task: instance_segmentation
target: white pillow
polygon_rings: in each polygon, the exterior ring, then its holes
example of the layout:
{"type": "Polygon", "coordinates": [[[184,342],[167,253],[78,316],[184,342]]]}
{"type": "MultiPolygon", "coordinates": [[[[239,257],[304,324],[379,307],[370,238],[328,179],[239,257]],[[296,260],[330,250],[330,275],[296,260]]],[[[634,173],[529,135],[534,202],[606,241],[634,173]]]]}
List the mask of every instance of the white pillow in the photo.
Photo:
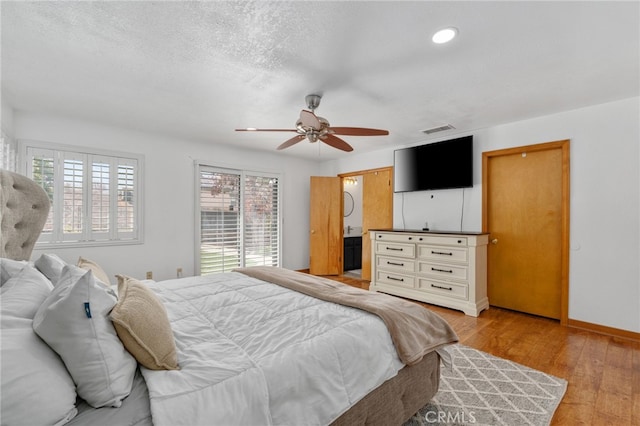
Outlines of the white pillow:
{"type": "Polygon", "coordinates": [[[48,254],[44,253],[35,262],[35,267],[50,280],[53,285],[56,286],[61,276],[62,270],[67,263],[55,254],[48,254]]]}
{"type": "Polygon", "coordinates": [[[0,409],[3,425],[28,424],[45,424],[62,425],[75,416],[77,411],[75,407],[76,398],[75,385],[59,356],[36,335],[32,327],[32,319],[41,303],[51,292],[51,283],[33,267],[27,265],[17,274],[8,280],[1,290],[0,305],[0,322],[2,326],[1,363],[0,375],[2,396],[0,409]]]}
{"type": "Polygon", "coordinates": [[[9,279],[20,271],[29,262],[25,261],[18,261],[6,258],[0,258],[0,286],[3,286],[9,279]]]}
{"type": "Polygon", "coordinates": [[[34,331],[60,355],[77,386],[77,392],[87,403],[96,408],[107,406],[119,407],[126,396],[130,393],[137,364],[135,360],[126,350],[117,336],[108,314],[116,303],[116,296],[96,280],[91,272],[72,265],[65,265],[58,284],[36,313],[33,323],[34,331]]]}
{"type": "MultiPolygon", "coordinates": [[[[2,330],[1,403],[2,425],[61,425],[72,419],[77,413],[75,406],[76,398],[75,385],[59,356],[36,335],[31,327],[31,320],[26,320],[29,324],[25,326],[2,330]]],[[[0,320],[5,320],[4,312],[0,320]]]]}
{"type": "Polygon", "coordinates": [[[47,278],[30,265],[25,265],[21,270],[7,281],[0,289],[0,305],[4,320],[1,324],[2,329],[7,328],[17,319],[23,319],[32,320],[38,309],[51,292],[53,287],[47,278]]]}

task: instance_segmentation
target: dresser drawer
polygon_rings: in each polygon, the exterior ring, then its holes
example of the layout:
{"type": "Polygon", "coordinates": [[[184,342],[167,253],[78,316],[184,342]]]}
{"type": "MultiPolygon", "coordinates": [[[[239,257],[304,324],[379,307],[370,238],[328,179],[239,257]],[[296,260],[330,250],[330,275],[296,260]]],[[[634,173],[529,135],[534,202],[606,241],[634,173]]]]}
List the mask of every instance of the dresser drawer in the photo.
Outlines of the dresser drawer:
{"type": "Polygon", "coordinates": [[[421,278],[418,281],[418,288],[430,293],[467,300],[468,298],[468,285],[440,281],[421,278]]]}
{"type": "Polygon", "coordinates": [[[377,242],[378,241],[408,243],[421,242],[424,240],[422,235],[402,233],[376,233],[375,237],[377,242]]]}
{"type": "Polygon", "coordinates": [[[415,276],[407,275],[394,272],[382,271],[377,271],[376,280],[379,283],[383,283],[401,287],[414,288],[415,286],[415,276]]]}
{"type": "Polygon", "coordinates": [[[403,272],[410,273],[414,273],[415,269],[415,261],[413,260],[401,259],[394,257],[376,256],[376,260],[377,268],[387,271],[403,272]]]}
{"type": "Polygon", "coordinates": [[[421,240],[422,243],[429,244],[441,245],[467,247],[467,238],[458,236],[441,236],[425,235],[421,240]]]}
{"type": "Polygon", "coordinates": [[[419,258],[424,259],[433,260],[437,262],[450,262],[448,261],[463,263],[467,263],[468,259],[468,248],[448,247],[436,246],[418,245],[417,248],[419,258]]]}
{"type": "Polygon", "coordinates": [[[402,257],[409,258],[415,258],[415,244],[410,244],[390,242],[384,242],[376,241],[376,255],[386,255],[402,257]]]}
{"type": "Polygon", "coordinates": [[[418,273],[425,275],[429,275],[446,279],[468,280],[468,271],[467,267],[448,264],[439,264],[428,262],[418,262],[418,273]]]}

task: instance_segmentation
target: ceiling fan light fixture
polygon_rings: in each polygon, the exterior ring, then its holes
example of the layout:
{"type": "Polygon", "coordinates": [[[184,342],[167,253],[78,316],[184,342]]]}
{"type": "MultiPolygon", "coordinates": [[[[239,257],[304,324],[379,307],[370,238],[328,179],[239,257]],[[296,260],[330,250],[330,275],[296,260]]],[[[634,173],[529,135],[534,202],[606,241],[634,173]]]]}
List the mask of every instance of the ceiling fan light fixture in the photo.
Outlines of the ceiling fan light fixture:
{"type": "Polygon", "coordinates": [[[314,111],[319,105],[322,96],[318,94],[310,94],[305,97],[309,110],[302,109],[299,119],[296,122],[295,129],[274,129],[254,128],[236,129],[236,131],[288,132],[296,132],[297,135],[280,144],[276,149],[281,150],[292,146],[305,139],[312,143],[320,141],[334,148],[347,152],[353,151],[353,147],[335,135],[367,136],[389,135],[388,130],[352,127],[331,127],[329,121],[322,117],[315,115],[314,111]]]}
{"type": "Polygon", "coordinates": [[[448,42],[452,40],[457,36],[458,32],[457,28],[453,27],[450,27],[439,30],[432,36],[432,41],[437,44],[443,44],[448,42]]]}

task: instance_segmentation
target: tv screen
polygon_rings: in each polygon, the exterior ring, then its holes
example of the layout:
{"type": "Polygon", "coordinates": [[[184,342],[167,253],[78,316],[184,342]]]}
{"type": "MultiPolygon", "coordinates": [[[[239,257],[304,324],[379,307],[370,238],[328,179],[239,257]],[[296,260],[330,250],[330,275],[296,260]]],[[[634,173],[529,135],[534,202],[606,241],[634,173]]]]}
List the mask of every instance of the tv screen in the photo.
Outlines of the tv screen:
{"type": "Polygon", "coordinates": [[[473,135],[459,138],[407,148],[394,151],[394,192],[402,192],[473,187],[473,135]]]}

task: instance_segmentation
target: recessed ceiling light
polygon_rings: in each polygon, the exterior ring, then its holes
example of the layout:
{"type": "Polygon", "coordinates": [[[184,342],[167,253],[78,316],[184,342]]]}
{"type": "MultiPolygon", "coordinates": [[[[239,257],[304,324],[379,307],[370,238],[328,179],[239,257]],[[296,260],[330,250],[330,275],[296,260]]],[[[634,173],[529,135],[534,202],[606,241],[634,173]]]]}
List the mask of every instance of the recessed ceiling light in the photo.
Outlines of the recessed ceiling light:
{"type": "Polygon", "coordinates": [[[458,31],[455,27],[451,27],[440,30],[433,35],[432,40],[434,43],[439,44],[447,43],[457,36],[458,31]]]}

